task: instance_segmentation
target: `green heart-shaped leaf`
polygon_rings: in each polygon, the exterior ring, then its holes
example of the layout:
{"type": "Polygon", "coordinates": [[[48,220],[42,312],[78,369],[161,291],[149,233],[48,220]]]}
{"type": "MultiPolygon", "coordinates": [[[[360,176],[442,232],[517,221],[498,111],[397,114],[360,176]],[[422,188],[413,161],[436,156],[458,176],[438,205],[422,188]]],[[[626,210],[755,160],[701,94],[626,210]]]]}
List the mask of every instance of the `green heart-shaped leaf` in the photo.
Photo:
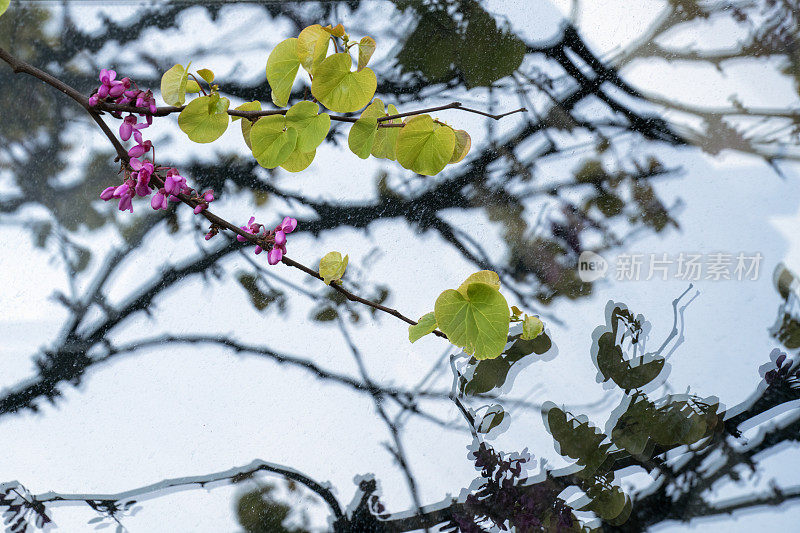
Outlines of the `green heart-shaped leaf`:
{"type": "Polygon", "coordinates": [[[181,111],[178,121],[180,127],[192,141],[199,143],[208,143],[217,139],[226,131],[229,121],[227,110],[230,103],[229,99],[215,95],[199,97],[194,99],[181,111]]]}
{"type": "Polygon", "coordinates": [[[500,280],[498,275],[496,272],[489,270],[482,270],[472,274],[461,284],[457,290],[465,296],[467,295],[467,287],[473,283],[479,282],[487,284],[498,290],[500,289],[500,280]]]}
{"type": "Polygon", "coordinates": [[[266,73],[267,79],[272,91],[271,97],[274,104],[279,107],[283,107],[287,105],[291,90],[293,84],[300,66],[300,60],[297,54],[297,38],[289,38],[281,42],[273,49],[268,58],[266,68],[266,73]]]}
{"type": "Polygon", "coordinates": [[[326,113],[318,113],[319,109],[319,105],[313,102],[307,101],[301,101],[291,107],[286,114],[287,125],[296,129],[298,134],[297,149],[302,152],[308,152],[313,151],[323,142],[329,131],[331,121],[330,116],[326,113]]]}
{"type": "Polygon", "coordinates": [[[422,337],[431,333],[437,328],[437,324],[434,312],[430,312],[421,317],[416,325],[409,326],[409,339],[412,344],[422,337]]]}
{"type": "Polygon", "coordinates": [[[372,98],[377,87],[377,80],[373,71],[367,67],[358,72],[351,72],[352,59],[348,53],[337,53],[328,57],[316,67],[311,90],[312,94],[323,105],[332,111],[345,113],[356,111],[366,106],[372,98]]]}
{"type": "Polygon", "coordinates": [[[290,172],[296,173],[306,169],[313,161],[317,150],[313,150],[309,152],[302,152],[296,147],[287,160],[279,166],[282,168],[290,172]]]}
{"type": "Polygon", "coordinates": [[[2,15],[8,8],[10,4],[10,0],[0,0],[0,15],[2,15]]]}
{"type": "Polygon", "coordinates": [[[361,116],[353,125],[350,130],[348,138],[348,145],[352,152],[362,159],[367,159],[371,153],[378,128],[377,118],[373,117],[367,117],[361,116]]]}
{"type": "Polygon", "coordinates": [[[476,282],[468,285],[466,296],[456,290],[447,290],[440,294],[435,304],[435,317],[440,329],[454,345],[464,348],[465,352],[479,359],[491,359],[499,356],[506,345],[510,319],[508,304],[500,292],[493,287],[484,283],[476,282]]]}
{"type": "Polygon", "coordinates": [[[304,28],[299,35],[297,41],[297,55],[304,69],[313,75],[316,68],[326,57],[331,37],[332,36],[318,24],[304,28]]]}
{"type": "Polygon", "coordinates": [[[455,135],[452,128],[435,123],[429,115],[418,115],[407,120],[397,137],[396,152],[397,160],[403,167],[424,175],[434,175],[441,171],[452,158],[455,145],[455,135]]]}
{"type": "Polygon", "coordinates": [[[185,69],[181,64],[176,64],[164,73],[161,79],[161,90],[162,98],[166,104],[174,106],[179,106],[184,104],[185,100],[185,95],[187,91],[188,75],[188,65],[185,69]]]}
{"type": "Polygon", "coordinates": [[[292,127],[287,128],[285,117],[281,115],[271,115],[259,119],[252,127],[250,134],[252,153],[260,165],[266,168],[274,168],[286,162],[296,147],[297,139],[297,131],[292,127]]]}

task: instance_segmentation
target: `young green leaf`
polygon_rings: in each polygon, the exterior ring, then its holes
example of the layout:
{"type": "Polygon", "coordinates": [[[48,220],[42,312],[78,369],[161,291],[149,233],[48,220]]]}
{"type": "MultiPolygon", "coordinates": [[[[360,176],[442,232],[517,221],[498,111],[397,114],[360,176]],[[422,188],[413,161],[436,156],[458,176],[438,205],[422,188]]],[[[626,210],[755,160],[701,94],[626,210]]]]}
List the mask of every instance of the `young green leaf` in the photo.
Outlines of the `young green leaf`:
{"type": "Polygon", "coordinates": [[[376,48],[376,43],[373,38],[366,36],[360,40],[358,46],[359,50],[358,57],[358,63],[357,70],[360,71],[367,65],[376,48]]]}
{"type": "Polygon", "coordinates": [[[274,168],[286,162],[294,150],[297,142],[297,131],[293,128],[287,127],[285,117],[281,115],[271,115],[259,119],[252,127],[250,134],[252,153],[260,165],[266,168],[274,168]]]}
{"type": "Polygon", "coordinates": [[[290,172],[296,173],[306,169],[313,161],[317,150],[312,150],[308,152],[303,152],[296,147],[287,160],[279,166],[282,168],[290,172]]]}
{"type": "Polygon", "coordinates": [[[409,326],[409,341],[413,343],[420,339],[420,338],[433,332],[437,328],[437,324],[434,312],[430,312],[421,317],[416,325],[409,326]]]}
{"type": "Polygon", "coordinates": [[[313,75],[317,66],[326,58],[329,45],[332,36],[318,24],[314,24],[303,29],[299,35],[297,41],[297,55],[303,68],[308,72],[313,75]]]}
{"type": "MultiPolygon", "coordinates": [[[[252,148],[250,141],[250,133],[253,123],[250,119],[245,119],[241,121],[241,129],[244,140],[248,148],[252,148]]],[[[259,111],[262,109],[260,101],[250,101],[252,102],[247,102],[235,108],[236,110],[245,111],[259,111]]],[[[240,120],[243,117],[233,116],[232,121],[240,120]]]]}
{"type": "Polygon", "coordinates": [[[507,341],[510,318],[508,305],[505,299],[495,287],[476,281],[468,286],[466,296],[456,290],[447,290],[440,294],[435,304],[435,317],[440,330],[446,335],[451,343],[464,349],[467,354],[474,355],[476,359],[490,359],[498,357],[503,351],[507,341]]]}
{"type": "Polygon", "coordinates": [[[7,10],[10,4],[10,0],[0,0],[0,17],[7,10]]]}
{"type": "Polygon", "coordinates": [[[215,95],[199,97],[193,100],[181,111],[178,121],[180,127],[192,141],[199,143],[208,143],[217,139],[226,131],[229,121],[227,110],[230,103],[229,99],[215,95]]]}
{"type": "Polygon", "coordinates": [[[398,162],[405,168],[423,175],[435,175],[443,169],[452,157],[455,146],[455,135],[452,128],[435,123],[429,115],[418,115],[407,120],[397,137],[396,152],[398,162]]]}
{"type": "Polygon", "coordinates": [[[333,27],[329,24],[329,25],[323,28],[327,32],[335,37],[343,37],[345,34],[345,30],[342,24],[338,24],[337,26],[333,27]]]}
{"type": "Polygon", "coordinates": [[[327,285],[336,280],[340,280],[344,275],[349,259],[346,254],[343,258],[340,252],[335,251],[327,253],[320,261],[319,273],[323,280],[327,285]]]}
{"type": "Polygon", "coordinates": [[[455,138],[455,147],[451,158],[448,164],[454,164],[459,162],[465,158],[471,147],[471,138],[467,132],[463,130],[454,130],[455,138]]]}
{"type": "Polygon", "coordinates": [[[188,79],[188,65],[185,69],[181,64],[177,64],[165,72],[161,79],[161,90],[162,98],[168,105],[177,106],[183,105],[185,101],[185,96],[188,79]]]}
{"type": "Polygon", "coordinates": [[[350,130],[348,138],[348,143],[350,150],[362,159],[367,159],[371,153],[378,128],[377,118],[371,117],[367,117],[361,116],[353,125],[350,130]]]}
{"type": "Polygon", "coordinates": [[[465,296],[467,295],[467,289],[469,285],[476,282],[485,283],[498,290],[500,289],[500,280],[498,275],[496,272],[488,270],[482,270],[472,274],[461,284],[457,290],[465,296]]]}
{"type": "Polygon", "coordinates": [[[522,326],[522,334],[520,338],[523,340],[532,340],[539,336],[543,331],[544,327],[542,321],[538,317],[525,315],[522,326]]]}
{"type": "Polygon", "coordinates": [[[312,95],[323,105],[332,111],[344,113],[356,111],[366,106],[372,98],[377,87],[377,80],[373,71],[367,67],[358,72],[351,72],[352,59],[348,53],[337,53],[328,57],[316,67],[311,89],[312,95]]]}
{"type": "Polygon", "coordinates": [[[300,60],[297,54],[297,38],[289,38],[281,42],[273,49],[268,58],[266,68],[267,79],[272,91],[271,98],[274,104],[279,107],[283,107],[287,105],[291,90],[293,84],[300,66],[300,60]]]}
{"type": "Polygon", "coordinates": [[[213,72],[209,69],[201,69],[197,71],[197,73],[202,78],[208,83],[210,84],[214,82],[215,77],[213,72]]]}
{"type": "Polygon", "coordinates": [[[192,94],[201,92],[201,89],[199,85],[195,80],[191,79],[188,79],[185,91],[186,93],[190,93],[192,94]]]}
{"type": "Polygon", "coordinates": [[[324,140],[330,129],[331,118],[327,113],[319,113],[319,108],[318,104],[308,101],[301,101],[291,107],[286,114],[287,125],[296,129],[298,133],[298,138],[297,143],[299,151],[304,152],[314,151],[324,140]]]}

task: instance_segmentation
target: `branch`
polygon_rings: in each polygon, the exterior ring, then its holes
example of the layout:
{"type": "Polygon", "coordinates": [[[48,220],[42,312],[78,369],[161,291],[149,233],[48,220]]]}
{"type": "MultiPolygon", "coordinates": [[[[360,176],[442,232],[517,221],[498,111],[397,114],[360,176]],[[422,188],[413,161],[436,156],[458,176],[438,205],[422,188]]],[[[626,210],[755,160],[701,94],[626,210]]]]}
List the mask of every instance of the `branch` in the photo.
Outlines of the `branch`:
{"type": "Polygon", "coordinates": [[[800,499],[800,485],[797,485],[785,488],[774,487],[771,491],[751,496],[727,499],[712,506],[708,506],[703,512],[694,516],[711,516],[725,514],[732,514],[736,511],[743,509],[748,509],[761,506],[776,506],[788,501],[792,501],[800,499]]]}
{"type": "MultiPolygon", "coordinates": [[[[211,474],[168,479],[149,485],[118,493],[100,494],[96,493],[76,494],[49,492],[33,497],[38,502],[44,503],[51,502],[83,502],[112,501],[116,502],[142,498],[167,489],[185,490],[196,486],[203,487],[210,484],[227,480],[236,481],[247,478],[261,471],[271,472],[301,483],[321,497],[328,505],[337,520],[343,518],[344,514],[337,500],[329,489],[306,475],[294,469],[277,464],[257,459],[247,465],[211,474]]],[[[8,484],[18,485],[17,481],[8,484]]]]}
{"type": "MultiPolygon", "coordinates": [[[[500,114],[492,114],[463,106],[460,102],[453,102],[445,105],[380,117],[376,121],[380,123],[404,117],[424,114],[443,110],[454,109],[477,114],[496,120],[514,114],[527,111],[526,107],[500,114]]],[[[148,107],[140,107],[128,105],[123,105],[100,101],[95,107],[104,111],[115,112],[125,112],[152,115],[160,117],[180,112],[187,106],[162,106],[157,108],[156,112],[152,113],[148,107]]],[[[246,118],[252,120],[265,116],[282,115],[287,114],[288,109],[277,109],[254,111],[248,111],[229,109],[226,113],[231,116],[246,118]]],[[[329,114],[331,120],[340,122],[355,123],[358,119],[353,117],[329,114]]],[[[402,127],[404,124],[382,124],[381,127],[402,127]]],[[[88,98],[86,98],[87,103],[88,107],[88,98]]]]}
{"type": "MultiPolygon", "coordinates": [[[[117,151],[118,157],[127,167],[130,158],[122,145],[97,113],[88,103],[88,98],[51,75],[14,57],[0,47],[0,58],[7,62],[11,66],[15,73],[25,73],[35,77],[54,87],[73,99],[87,110],[117,151]]],[[[416,325],[417,322],[407,317],[398,311],[361,297],[345,289],[338,284],[332,284],[333,288],[342,294],[349,300],[363,304],[396,317],[411,325],[416,325]]],[[[239,235],[254,244],[260,244],[260,239],[205,209],[200,214],[213,224],[239,235]]],[[[284,255],[281,263],[296,268],[317,279],[323,279],[316,271],[284,255]]],[[[176,195],[184,203],[193,208],[198,204],[183,193],[176,195]]],[[[155,188],[163,185],[163,179],[155,173],[153,175],[155,188]]],[[[442,338],[447,337],[438,330],[433,333],[442,338]]]]}

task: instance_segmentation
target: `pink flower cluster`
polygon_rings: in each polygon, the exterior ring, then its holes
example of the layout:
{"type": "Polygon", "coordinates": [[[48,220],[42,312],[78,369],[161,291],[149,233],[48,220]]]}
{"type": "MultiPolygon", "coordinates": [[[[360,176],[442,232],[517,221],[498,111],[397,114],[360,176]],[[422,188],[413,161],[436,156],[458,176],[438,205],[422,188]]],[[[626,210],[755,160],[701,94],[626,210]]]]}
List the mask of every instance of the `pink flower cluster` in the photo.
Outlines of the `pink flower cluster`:
{"type": "MultiPolygon", "coordinates": [[[[214,191],[210,189],[200,193],[187,185],[186,180],[175,168],[156,166],[154,162],[143,157],[154,149],[151,140],[144,140],[141,131],[152,124],[152,118],[157,109],[152,92],[139,90],[138,87],[131,89],[132,81],[127,77],[116,81],[117,72],[109,69],[102,69],[99,77],[101,84],[89,100],[89,105],[94,107],[103,102],[125,105],[134,102],[135,107],[147,109],[137,115],[146,119],[141,124],[135,114],[131,113],[123,119],[119,129],[120,138],[125,142],[133,137],[136,144],[128,150],[129,168],[125,168],[125,179],[121,185],[108,187],[101,192],[100,198],[106,201],[118,198],[120,210],[133,212],[133,197],[148,197],[156,189],[151,199],[151,207],[155,210],[166,209],[171,201],[176,202],[180,201],[179,195],[185,194],[194,205],[194,213],[199,214],[215,200],[214,191]],[[166,171],[163,180],[158,171],[166,171]]],[[[271,231],[267,233],[263,225],[255,223],[255,218],[251,217],[247,226],[240,227],[244,232],[257,237],[260,243],[273,245],[267,255],[269,264],[274,265],[280,262],[286,252],[287,235],[297,227],[297,220],[288,216],[271,231]]],[[[220,227],[213,223],[206,237],[207,241],[219,232],[220,227]]],[[[259,254],[263,251],[262,245],[256,245],[254,253],[259,254]]],[[[241,243],[248,240],[237,233],[237,238],[241,243]]],[[[118,112],[112,111],[112,115],[123,118],[118,112]]]]}
{"type": "Polygon", "coordinates": [[[126,178],[122,185],[109,187],[102,191],[100,198],[107,201],[114,198],[119,200],[119,209],[133,211],[132,199],[136,196],[145,197],[151,194],[151,178],[158,177],[156,171],[166,170],[166,177],[151,199],[151,207],[156,210],[166,209],[170,200],[174,202],[180,201],[178,194],[187,194],[196,204],[194,210],[195,214],[201,213],[214,199],[214,190],[207,190],[201,194],[186,185],[186,180],[175,168],[157,167],[152,161],[142,158],[154,148],[151,140],[144,140],[141,131],[151,125],[153,114],[157,112],[156,103],[151,91],[143,91],[137,88],[131,89],[132,81],[127,77],[116,81],[117,74],[114,70],[102,69],[99,77],[101,84],[89,100],[90,106],[95,106],[101,101],[124,105],[132,103],[137,107],[148,109],[138,115],[146,118],[141,124],[136,115],[132,113],[125,117],[119,129],[120,138],[124,141],[129,141],[132,135],[136,144],[128,150],[130,172],[126,170],[126,178]]]}
{"type": "Polygon", "coordinates": [[[111,103],[115,103],[121,105],[125,105],[135,102],[135,107],[149,108],[148,124],[152,123],[152,114],[157,113],[157,107],[153,95],[151,91],[142,91],[137,88],[131,89],[132,81],[126,77],[116,81],[117,72],[110,69],[101,69],[99,79],[101,83],[97,90],[89,99],[89,106],[96,106],[101,100],[106,102],[110,98],[111,103]]]}
{"type": "MultiPolygon", "coordinates": [[[[255,222],[255,217],[251,217],[247,226],[241,226],[240,229],[247,233],[260,238],[265,243],[272,243],[273,247],[268,253],[267,257],[269,265],[274,265],[281,261],[286,251],[287,234],[295,230],[297,226],[297,220],[288,216],[271,231],[267,233],[264,226],[255,222]]],[[[256,245],[254,252],[259,255],[263,250],[262,245],[256,245]]],[[[245,237],[237,234],[237,240],[241,242],[248,241],[245,237]]],[[[213,230],[206,235],[207,240],[213,236],[213,230]]]]}

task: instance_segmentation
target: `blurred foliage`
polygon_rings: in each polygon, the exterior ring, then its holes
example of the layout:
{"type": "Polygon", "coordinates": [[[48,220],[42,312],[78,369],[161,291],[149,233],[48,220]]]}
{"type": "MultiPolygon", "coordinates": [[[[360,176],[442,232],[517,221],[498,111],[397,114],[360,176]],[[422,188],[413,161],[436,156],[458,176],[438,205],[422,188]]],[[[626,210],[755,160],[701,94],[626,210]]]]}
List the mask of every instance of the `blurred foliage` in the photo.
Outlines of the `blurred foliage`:
{"type": "Polygon", "coordinates": [[[261,487],[248,492],[239,497],[236,507],[237,518],[239,523],[247,533],[307,533],[306,529],[298,527],[288,527],[286,523],[293,511],[290,506],[275,499],[275,486],[268,483],[261,487]]]}
{"type": "Polygon", "coordinates": [[[496,81],[511,74],[520,67],[527,50],[526,44],[509,30],[499,28],[495,19],[474,0],[461,0],[448,6],[434,3],[426,4],[414,0],[394,2],[401,9],[412,8],[420,15],[415,28],[406,38],[404,46],[397,55],[397,60],[403,71],[419,73],[428,83],[443,83],[458,75],[467,88],[489,86],[496,81]],[[458,20],[452,16],[453,11],[461,15],[458,20]]]}
{"type": "Polygon", "coordinates": [[[701,398],[695,395],[667,395],[653,402],[640,389],[655,379],[664,369],[664,359],[659,352],[643,355],[633,367],[623,356],[623,347],[643,350],[641,334],[650,329],[641,315],[635,316],[624,305],[609,303],[609,307],[613,307],[603,333],[598,338],[595,346],[596,364],[605,382],[610,379],[625,393],[619,407],[614,412],[607,427],[612,427],[610,436],[595,427],[584,417],[569,414],[549,401],[544,407],[546,426],[554,439],[558,453],[573,460],[581,468],[575,473],[589,501],[582,509],[592,511],[609,525],[620,525],[626,521],[632,510],[631,501],[618,486],[613,485],[615,464],[627,455],[633,456],[639,461],[649,462],[654,456],[677,446],[695,444],[723,430],[722,415],[717,398],[701,398]]]}

